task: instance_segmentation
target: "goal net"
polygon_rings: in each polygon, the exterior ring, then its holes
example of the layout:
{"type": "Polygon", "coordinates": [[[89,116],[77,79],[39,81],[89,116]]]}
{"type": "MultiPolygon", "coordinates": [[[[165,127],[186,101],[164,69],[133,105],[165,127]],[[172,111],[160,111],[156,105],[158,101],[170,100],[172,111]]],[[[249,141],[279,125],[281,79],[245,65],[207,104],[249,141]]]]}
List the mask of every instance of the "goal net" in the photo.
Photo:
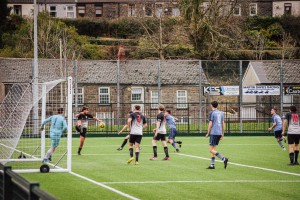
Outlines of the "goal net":
{"type": "Polygon", "coordinates": [[[49,164],[50,172],[58,172],[71,171],[71,151],[72,129],[72,79],[70,76],[67,80],[63,79],[56,80],[35,85],[30,83],[23,83],[13,84],[2,102],[0,102],[0,162],[5,165],[10,165],[17,172],[39,172],[42,161],[45,154],[51,145],[50,132],[50,123],[46,125],[43,131],[40,130],[41,123],[48,117],[57,114],[58,108],[64,108],[64,117],[66,118],[68,126],[68,132],[62,135],[60,142],[53,155],[49,164]]]}

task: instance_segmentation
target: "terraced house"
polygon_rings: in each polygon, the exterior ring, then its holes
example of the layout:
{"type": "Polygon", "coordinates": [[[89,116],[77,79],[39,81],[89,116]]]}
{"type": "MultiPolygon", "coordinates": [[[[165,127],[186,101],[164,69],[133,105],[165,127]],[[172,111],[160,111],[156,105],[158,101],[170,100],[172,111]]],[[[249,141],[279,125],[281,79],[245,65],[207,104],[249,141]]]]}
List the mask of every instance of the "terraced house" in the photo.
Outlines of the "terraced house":
{"type": "MultiPolygon", "coordinates": [[[[39,11],[47,10],[53,17],[62,18],[85,18],[98,19],[102,18],[109,19],[113,19],[123,17],[158,17],[163,15],[166,16],[180,16],[180,12],[178,6],[177,0],[37,0],[38,7],[39,11]]],[[[292,0],[288,1],[276,0],[250,0],[246,1],[242,0],[234,1],[221,0],[220,2],[229,6],[235,16],[273,16],[292,15],[296,16],[300,15],[300,0],[292,0]]],[[[8,6],[12,8],[11,13],[14,14],[24,16],[32,16],[33,7],[33,0],[8,0],[8,6]]],[[[203,9],[208,9],[213,2],[209,0],[203,3],[203,9]]]]}

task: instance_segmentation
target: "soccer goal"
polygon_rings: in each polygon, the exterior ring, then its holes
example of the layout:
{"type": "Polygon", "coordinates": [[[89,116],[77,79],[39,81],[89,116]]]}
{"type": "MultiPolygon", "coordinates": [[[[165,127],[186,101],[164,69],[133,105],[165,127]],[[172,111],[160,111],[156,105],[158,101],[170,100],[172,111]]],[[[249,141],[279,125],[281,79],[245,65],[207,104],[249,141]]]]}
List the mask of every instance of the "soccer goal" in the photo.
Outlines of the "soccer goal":
{"type": "Polygon", "coordinates": [[[0,104],[0,162],[5,165],[10,165],[15,172],[39,172],[42,164],[43,157],[51,145],[50,132],[50,124],[46,124],[45,128],[42,132],[40,129],[41,122],[51,115],[57,114],[58,108],[64,108],[64,115],[66,118],[68,126],[68,132],[62,135],[59,145],[53,155],[49,164],[50,172],[66,172],[71,171],[72,141],[72,78],[70,78],[41,83],[34,85],[30,83],[13,84],[4,99],[0,104]]]}

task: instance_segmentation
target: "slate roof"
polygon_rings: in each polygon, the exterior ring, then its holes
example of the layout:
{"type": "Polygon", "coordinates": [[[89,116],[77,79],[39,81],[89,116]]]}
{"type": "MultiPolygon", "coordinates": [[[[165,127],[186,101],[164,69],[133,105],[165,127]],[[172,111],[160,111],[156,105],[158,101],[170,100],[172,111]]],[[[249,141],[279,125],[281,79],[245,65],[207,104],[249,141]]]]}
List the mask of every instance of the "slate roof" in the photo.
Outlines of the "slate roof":
{"type": "MultiPolygon", "coordinates": [[[[279,61],[261,61],[259,62],[250,62],[251,65],[256,73],[259,80],[261,84],[267,84],[280,83],[280,70],[281,62],[279,61]]],[[[296,84],[294,83],[300,84],[300,60],[296,60],[292,61],[290,60],[286,60],[288,61],[283,61],[283,82],[286,83],[291,83],[296,84]]]]}
{"type": "MultiPolygon", "coordinates": [[[[199,61],[176,61],[168,61],[160,62],[160,76],[162,85],[199,85],[199,61]]],[[[120,64],[120,84],[139,85],[156,85],[158,80],[158,69],[159,61],[155,60],[139,60],[135,61],[128,61],[120,64]]],[[[117,61],[88,60],[84,60],[82,61],[78,61],[78,83],[103,84],[116,84],[117,80],[117,61]]],[[[0,82],[8,83],[21,82],[30,82],[32,74],[32,59],[0,59],[0,82]]],[[[49,81],[61,78],[59,64],[59,60],[52,60],[39,60],[39,81],[42,82],[49,81]]],[[[67,61],[67,74],[74,77],[73,62],[71,61],[67,61]]],[[[209,84],[205,75],[202,72],[202,84],[209,84]]]]}
{"type": "MultiPolygon", "coordinates": [[[[34,2],[34,0],[8,0],[8,4],[33,4],[34,2]]],[[[76,3],[76,0],[46,0],[47,5],[48,4],[57,3],[61,4],[64,3],[76,3]]],[[[37,3],[40,4],[44,4],[45,2],[45,0],[37,0],[37,3]]]]}

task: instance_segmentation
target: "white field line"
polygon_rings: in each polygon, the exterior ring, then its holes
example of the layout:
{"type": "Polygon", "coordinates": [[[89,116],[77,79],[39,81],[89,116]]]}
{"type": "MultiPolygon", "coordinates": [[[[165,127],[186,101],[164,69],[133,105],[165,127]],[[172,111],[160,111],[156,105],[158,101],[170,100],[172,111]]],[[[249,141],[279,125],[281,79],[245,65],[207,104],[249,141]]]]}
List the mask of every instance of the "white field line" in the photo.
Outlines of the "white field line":
{"type": "Polygon", "coordinates": [[[86,177],[73,172],[70,172],[70,174],[71,174],[85,180],[97,185],[104,188],[109,190],[120,195],[125,197],[129,199],[135,200],[139,200],[139,199],[130,195],[115,189],[106,185],[104,185],[104,184],[93,180],[86,177]]]}
{"type": "MultiPolygon", "coordinates": [[[[83,156],[125,156],[130,154],[127,152],[125,153],[119,153],[103,154],[82,154],[78,157],[83,156]]],[[[141,154],[146,154],[153,155],[153,153],[147,153],[141,152],[141,154]]],[[[72,156],[78,156],[78,154],[72,154],[72,156]]],[[[156,153],[159,154],[163,154],[163,155],[166,153],[156,153]]]]}
{"type": "MultiPolygon", "coordinates": [[[[230,157],[229,160],[228,165],[234,165],[244,167],[256,169],[260,169],[261,170],[274,172],[279,173],[291,175],[295,176],[299,176],[300,178],[300,174],[289,172],[278,170],[276,170],[268,168],[259,167],[255,166],[247,165],[231,162],[230,161],[230,157]]],[[[206,160],[210,160],[212,159],[196,156],[185,154],[179,153],[176,155],[178,155],[194,158],[206,160]]],[[[222,162],[224,161],[216,160],[218,162],[222,162]]]]}
{"type": "MultiPolygon", "coordinates": [[[[222,146],[277,146],[279,145],[275,143],[273,144],[222,144],[222,146]]],[[[85,145],[84,148],[93,148],[97,147],[98,148],[104,146],[108,146],[117,147],[115,148],[119,147],[117,143],[117,145],[110,145],[112,144],[107,145],[103,144],[98,144],[100,145],[85,145]]],[[[188,146],[209,146],[208,142],[207,144],[203,144],[199,143],[200,144],[188,144],[188,146]]],[[[145,145],[141,144],[141,147],[152,147],[152,145],[145,145]]],[[[160,145],[158,142],[157,146],[160,147],[160,145]]],[[[184,142],[182,146],[184,147],[184,142]]],[[[177,143],[176,146],[179,146],[177,143]]]]}
{"type": "Polygon", "coordinates": [[[173,180],[175,181],[149,181],[131,182],[102,182],[102,184],[108,184],[106,185],[113,184],[158,184],[177,183],[300,183],[300,180],[195,180],[177,181],[173,180]]]}

